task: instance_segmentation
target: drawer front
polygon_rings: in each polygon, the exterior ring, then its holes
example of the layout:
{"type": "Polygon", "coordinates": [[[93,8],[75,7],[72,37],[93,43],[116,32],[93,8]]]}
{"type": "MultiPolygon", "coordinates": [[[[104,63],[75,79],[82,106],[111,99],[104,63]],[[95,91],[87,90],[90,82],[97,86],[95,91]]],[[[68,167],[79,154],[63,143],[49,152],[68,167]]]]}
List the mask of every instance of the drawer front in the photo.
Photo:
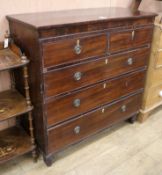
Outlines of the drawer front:
{"type": "Polygon", "coordinates": [[[144,88],[145,76],[145,71],[139,71],[141,72],[131,73],[133,74],[123,76],[123,77],[100,83],[90,88],[84,89],[78,92],[65,96],[59,98],[55,100],[48,102],[46,107],[47,111],[47,122],[48,126],[51,126],[75,116],[84,113],[104,104],[109,103],[123,96],[125,96],[138,90],[144,88]]]}
{"type": "Polygon", "coordinates": [[[157,104],[162,102],[162,83],[159,85],[151,88],[147,91],[146,106],[147,107],[151,107],[157,104]]]}
{"type": "Polygon", "coordinates": [[[126,73],[147,65],[148,60],[149,56],[149,50],[148,48],[144,48],[137,51],[128,52],[126,53],[97,60],[90,62],[80,64],[47,73],[44,75],[45,89],[45,93],[46,97],[48,97],[63,93],[83,87],[104,80],[117,76],[121,74],[126,73]]]}
{"type": "Polygon", "coordinates": [[[131,30],[127,31],[119,32],[114,32],[110,34],[110,40],[109,49],[110,53],[122,51],[122,50],[126,50],[132,48],[139,47],[143,45],[148,44],[151,42],[152,38],[153,28],[151,27],[152,28],[147,28],[131,30]]]}
{"type": "Polygon", "coordinates": [[[66,39],[53,42],[51,42],[43,43],[42,47],[43,51],[43,55],[44,67],[49,67],[57,65],[72,63],[91,57],[96,57],[105,55],[107,50],[107,38],[106,34],[102,34],[102,35],[93,36],[89,36],[80,38],[66,39]]]}
{"type": "Polygon", "coordinates": [[[110,106],[104,106],[104,107],[80,117],[58,126],[50,129],[48,132],[48,147],[49,153],[55,152],[69,145],[79,141],[88,136],[94,134],[94,133],[115,123],[128,118],[139,111],[141,104],[141,94],[139,94],[128,98],[115,103],[110,106]]]}

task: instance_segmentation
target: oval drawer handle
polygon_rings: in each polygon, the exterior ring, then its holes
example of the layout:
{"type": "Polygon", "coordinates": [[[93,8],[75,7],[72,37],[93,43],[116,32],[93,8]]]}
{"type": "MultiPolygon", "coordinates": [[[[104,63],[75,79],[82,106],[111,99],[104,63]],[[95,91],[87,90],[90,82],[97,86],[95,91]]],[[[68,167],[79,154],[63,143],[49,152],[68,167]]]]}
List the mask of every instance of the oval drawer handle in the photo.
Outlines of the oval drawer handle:
{"type": "Polygon", "coordinates": [[[82,49],[81,45],[80,44],[80,40],[77,40],[76,46],[74,48],[75,53],[78,55],[81,53],[82,49]]]}
{"type": "Polygon", "coordinates": [[[126,105],[123,105],[121,108],[122,113],[123,112],[126,112],[127,108],[126,105]]]}
{"type": "Polygon", "coordinates": [[[74,79],[77,81],[81,80],[82,77],[82,73],[80,72],[76,72],[74,75],[74,79]]]}
{"type": "Polygon", "coordinates": [[[76,107],[76,108],[80,106],[81,102],[80,99],[75,99],[73,102],[74,107],[76,107]]]}
{"type": "Polygon", "coordinates": [[[129,64],[127,65],[132,65],[133,63],[133,58],[128,58],[127,63],[129,64]]]}
{"type": "Polygon", "coordinates": [[[159,93],[159,96],[162,97],[162,89],[159,93]]]}
{"type": "Polygon", "coordinates": [[[74,129],[74,133],[77,134],[81,133],[80,132],[80,126],[76,126],[74,129]]]}

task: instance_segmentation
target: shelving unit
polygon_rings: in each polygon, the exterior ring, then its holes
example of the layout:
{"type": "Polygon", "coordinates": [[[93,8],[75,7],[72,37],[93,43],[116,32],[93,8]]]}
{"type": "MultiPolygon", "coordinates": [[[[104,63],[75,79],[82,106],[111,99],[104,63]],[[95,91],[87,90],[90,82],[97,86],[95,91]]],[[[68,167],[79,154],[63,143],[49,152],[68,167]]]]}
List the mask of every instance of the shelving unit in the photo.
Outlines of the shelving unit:
{"type": "Polygon", "coordinates": [[[7,161],[15,158],[24,154],[31,152],[34,159],[35,161],[37,157],[36,152],[36,148],[33,130],[33,124],[32,113],[33,107],[31,103],[29,92],[28,75],[28,70],[27,65],[29,61],[24,54],[23,56],[22,54],[18,47],[17,47],[13,44],[9,47],[11,48],[4,49],[0,46],[0,71],[4,71],[6,70],[10,71],[10,73],[12,78],[12,82],[11,89],[6,91],[0,92],[0,122],[13,118],[17,119],[17,117],[25,117],[21,114],[27,114],[28,116],[29,130],[30,135],[28,135],[24,128],[17,121],[17,125],[13,127],[0,131],[0,164],[1,164],[7,161]],[[16,68],[21,68],[23,73],[22,75],[20,73],[20,76],[22,76],[24,82],[24,88],[25,96],[24,96],[15,89],[14,77],[13,70],[18,69],[16,68]]]}

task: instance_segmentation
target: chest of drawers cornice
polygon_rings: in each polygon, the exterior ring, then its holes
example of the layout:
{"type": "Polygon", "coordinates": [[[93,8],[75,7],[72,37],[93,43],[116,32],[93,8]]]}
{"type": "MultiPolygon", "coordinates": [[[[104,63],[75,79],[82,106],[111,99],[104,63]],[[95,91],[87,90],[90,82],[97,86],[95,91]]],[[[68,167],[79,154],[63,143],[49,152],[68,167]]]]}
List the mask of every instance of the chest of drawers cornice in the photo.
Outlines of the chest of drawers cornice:
{"type": "MultiPolygon", "coordinates": [[[[72,10],[66,11],[38,13],[31,14],[13,15],[7,17],[9,23],[11,35],[14,41],[26,54],[30,60],[30,82],[32,102],[34,106],[35,133],[37,142],[42,152],[47,165],[51,165],[53,155],[59,151],[92,135],[120,121],[129,119],[133,120],[138,113],[140,108],[148,60],[150,52],[150,44],[152,39],[153,25],[155,14],[140,12],[132,12],[128,9],[120,8],[101,8],[97,9],[72,10]]],[[[21,82],[15,74],[15,78],[17,81],[18,87],[21,91],[21,82]]]]}

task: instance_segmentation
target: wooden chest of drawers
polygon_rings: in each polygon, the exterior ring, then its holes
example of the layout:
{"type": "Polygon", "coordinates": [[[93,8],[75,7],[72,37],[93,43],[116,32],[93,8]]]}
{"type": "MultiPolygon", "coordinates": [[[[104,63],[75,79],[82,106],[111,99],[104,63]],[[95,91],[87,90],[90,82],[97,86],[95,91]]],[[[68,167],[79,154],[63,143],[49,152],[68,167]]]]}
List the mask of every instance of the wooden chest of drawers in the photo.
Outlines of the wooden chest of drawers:
{"type": "Polygon", "coordinates": [[[145,88],[142,105],[141,111],[139,116],[139,120],[140,122],[144,122],[149,116],[149,115],[152,111],[154,109],[161,105],[162,105],[162,23],[160,24],[161,23],[157,20],[155,23],[153,38],[151,51],[150,58],[147,75],[145,88]]]}
{"type": "MultiPolygon", "coordinates": [[[[30,78],[32,102],[35,106],[34,111],[36,137],[38,145],[42,152],[47,165],[51,165],[53,155],[64,148],[78,142],[99,131],[123,120],[132,119],[138,114],[141,104],[141,100],[145,81],[145,77],[150,50],[150,45],[152,38],[153,25],[155,14],[139,12],[133,13],[129,9],[115,8],[104,8],[98,9],[75,10],[69,11],[19,15],[8,16],[11,34],[15,43],[21,47],[31,61],[29,70],[32,78],[30,78]]],[[[15,72],[15,78],[21,91],[21,81],[17,77],[18,72],[15,72]]]]}

